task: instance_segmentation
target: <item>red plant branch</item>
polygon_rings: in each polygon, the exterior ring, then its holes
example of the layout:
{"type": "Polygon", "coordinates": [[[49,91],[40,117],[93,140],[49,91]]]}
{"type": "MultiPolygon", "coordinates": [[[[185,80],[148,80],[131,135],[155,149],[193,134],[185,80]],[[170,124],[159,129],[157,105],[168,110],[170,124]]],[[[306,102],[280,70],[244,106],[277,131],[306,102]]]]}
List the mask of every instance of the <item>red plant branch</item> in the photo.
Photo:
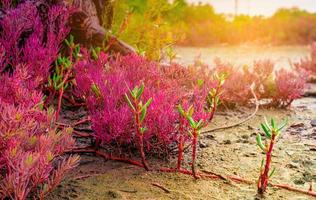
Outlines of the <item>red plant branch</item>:
{"type": "Polygon", "coordinates": [[[58,103],[57,110],[55,118],[56,122],[58,120],[61,108],[62,99],[64,91],[64,86],[66,82],[67,82],[71,72],[73,71],[70,69],[69,68],[62,82],[61,88],[59,92],[58,103]]]}
{"type": "Polygon", "coordinates": [[[179,121],[180,119],[179,126],[179,139],[178,150],[178,154],[177,169],[180,170],[181,168],[182,161],[183,157],[183,152],[184,138],[183,133],[184,135],[184,120],[180,113],[179,115],[179,121]]]}
{"type": "Polygon", "coordinates": [[[273,147],[275,142],[275,139],[276,135],[274,134],[272,134],[272,137],[270,143],[269,148],[266,154],[266,161],[263,173],[260,176],[258,182],[258,192],[259,194],[263,194],[265,192],[268,185],[269,175],[270,166],[272,154],[273,147]]]}
{"type": "Polygon", "coordinates": [[[192,147],[192,160],[191,167],[193,176],[196,180],[198,177],[198,176],[196,172],[195,165],[196,156],[197,142],[198,133],[197,130],[193,130],[193,134],[192,147]]]}
{"type": "Polygon", "coordinates": [[[152,185],[157,187],[163,190],[164,192],[168,193],[172,192],[170,190],[158,183],[152,183],[152,185]]]}
{"type": "Polygon", "coordinates": [[[301,193],[315,197],[316,197],[316,192],[309,190],[304,190],[296,188],[294,188],[288,185],[284,184],[276,184],[270,183],[271,186],[285,189],[291,191],[301,193]]]}
{"type": "Polygon", "coordinates": [[[103,152],[90,148],[81,148],[79,149],[75,149],[70,152],[73,153],[92,153],[98,156],[102,157],[107,160],[110,160],[117,161],[134,165],[144,168],[143,164],[140,163],[136,161],[128,159],[129,158],[124,158],[113,156],[109,154],[107,154],[103,152]]]}
{"type": "Polygon", "coordinates": [[[83,123],[90,122],[91,121],[90,117],[88,117],[72,124],[73,128],[75,126],[77,126],[81,124],[85,124],[83,123]]]}
{"type": "Polygon", "coordinates": [[[133,97],[133,99],[135,107],[135,111],[132,112],[134,112],[136,127],[136,131],[138,138],[138,146],[140,153],[142,161],[142,163],[144,167],[147,171],[149,171],[149,167],[147,162],[146,159],[144,149],[144,143],[143,139],[144,139],[143,133],[141,133],[141,132],[142,125],[140,121],[140,117],[141,109],[140,111],[139,101],[138,99],[133,97]]]}

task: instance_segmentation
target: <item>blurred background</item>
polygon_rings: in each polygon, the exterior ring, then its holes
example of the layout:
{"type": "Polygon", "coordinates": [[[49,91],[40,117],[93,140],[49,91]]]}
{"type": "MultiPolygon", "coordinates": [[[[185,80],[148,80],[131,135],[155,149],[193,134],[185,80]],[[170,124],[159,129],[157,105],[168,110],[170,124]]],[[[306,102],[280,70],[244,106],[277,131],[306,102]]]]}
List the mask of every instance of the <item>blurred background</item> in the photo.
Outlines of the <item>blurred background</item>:
{"type": "Polygon", "coordinates": [[[312,0],[239,0],[172,0],[116,0],[114,4],[114,17],[112,30],[115,35],[132,45],[140,52],[155,60],[163,59],[163,54],[170,53],[169,47],[174,46],[179,62],[192,63],[197,56],[206,62],[211,62],[219,56],[223,61],[247,64],[256,59],[272,59],[277,66],[290,67],[289,60],[295,61],[309,55],[309,45],[316,40],[316,3],[312,0]]]}

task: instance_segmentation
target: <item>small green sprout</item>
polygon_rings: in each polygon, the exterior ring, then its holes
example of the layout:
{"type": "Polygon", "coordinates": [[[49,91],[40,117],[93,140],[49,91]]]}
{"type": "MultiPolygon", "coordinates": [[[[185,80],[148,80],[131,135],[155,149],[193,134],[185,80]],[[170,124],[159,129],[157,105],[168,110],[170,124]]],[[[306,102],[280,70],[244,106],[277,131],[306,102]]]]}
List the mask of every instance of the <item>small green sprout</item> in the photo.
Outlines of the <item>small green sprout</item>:
{"type": "Polygon", "coordinates": [[[266,118],[264,118],[265,123],[261,123],[261,127],[267,140],[270,140],[270,143],[266,142],[265,144],[263,143],[261,135],[259,133],[256,137],[256,140],[257,144],[262,151],[266,154],[266,158],[262,160],[260,170],[260,174],[258,182],[258,192],[259,194],[263,194],[266,190],[268,184],[269,178],[271,178],[274,174],[276,170],[274,167],[270,173],[270,167],[272,155],[273,148],[275,143],[277,139],[281,134],[282,129],[287,125],[288,121],[286,118],[279,126],[277,123],[272,117],[270,120],[270,124],[266,118]]]}
{"type": "Polygon", "coordinates": [[[143,84],[139,87],[137,86],[132,90],[129,89],[129,94],[126,93],[125,96],[126,101],[132,112],[135,118],[136,131],[137,133],[139,146],[139,150],[142,158],[142,162],[146,170],[149,170],[148,164],[147,164],[144,151],[144,147],[143,140],[145,131],[146,132],[147,128],[143,126],[143,123],[146,116],[148,107],[149,107],[152,102],[152,98],[148,99],[145,104],[142,103],[141,98],[145,88],[144,84],[143,84]]]}
{"type": "Polygon", "coordinates": [[[191,128],[192,129],[188,131],[189,136],[192,138],[192,164],[191,162],[192,173],[193,177],[197,179],[198,177],[198,176],[195,169],[195,164],[197,147],[198,137],[202,128],[206,126],[207,122],[205,120],[201,119],[197,121],[198,120],[194,120],[193,116],[194,112],[194,108],[195,107],[191,106],[185,111],[181,105],[178,105],[177,107],[178,111],[182,117],[183,116],[189,123],[191,128]]]}
{"type": "MultiPolygon", "coordinates": [[[[287,125],[288,121],[286,118],[281,125],[277,126],[275,121],[272,117],[271,120],[269,121],[271,121],[269,125],[267,118],[264,118],[265,122],[263,123],[261,123],[261,127],[267,139],[272,139],[272,137],[278,137],[280,134],[282,129],[287,125]]],[[[260,148],[261,149],[265,152],[267,151],[267,147],[263,144],[262,138],[260,134],[257,134],[256,138],[257,144],[260,148]]]]}

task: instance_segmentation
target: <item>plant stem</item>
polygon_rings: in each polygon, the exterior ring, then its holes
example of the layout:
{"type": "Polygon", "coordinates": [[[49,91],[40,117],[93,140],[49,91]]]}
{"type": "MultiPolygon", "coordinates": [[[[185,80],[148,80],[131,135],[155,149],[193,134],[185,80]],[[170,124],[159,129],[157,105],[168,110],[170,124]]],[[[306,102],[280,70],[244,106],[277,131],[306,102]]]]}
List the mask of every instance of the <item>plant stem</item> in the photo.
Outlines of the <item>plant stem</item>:
{"type": "Polygon", "coordinates": [[[93,153],[98,156],[103,157],[104,159],[116,161],[126,163],[137,166],[142,167],[144,167],[143,164],[140,163],[136,161],[125,158],[113,156],[111,155],[98,150],[90,148],[85,148],[81,149],[74,149],[69,153],[93,153]]]}
{"type": "Polygon", "coordinates": [[[197,141],[197,132],[195,129],[193,133],[192,149],[192,165],[191,163],[193,177],[196,179],[198,179],[198,177],[196,173],[195,164],[196,157],[197,141]]]}
{"type": "Polygon", "coordinates": [[[62,98],[64,90],[63,86],[62,86],[59,92],[58,102],[57,111],[55,117],[55,121],[58,121],[59,115],[61,108],[62,98]]]}
{"type": "MultiPolygon", "coordinates": [[[[68,69],[66,74],[65,75],[64,80],[63,78],[61,88],[60,90],[58,100],[58,105],[56,114],[55,119],[56,122],[58,120],[61,108],[61,105],[64,92],[64,86],[68,80],[69,77],[72,71],[71,67],[70,69],[68,69]]],[[[69,59],[71,63],[73,60],[73,48],[70,47],[70,54],[69,59]]],[[[63,73],[64,65],[63,67],[62,65],[62,75],[63,73]]]]}
{"type": "Polygon", "coordinates": [[[179,135],[180,133],[178,148],[178,156],[177,169],[180,170],[181,168],[182,161],[183,157],[183,145],[184,141],[183,132],[183,118],[180,114],[179,116],[180,120],[179,125],[180,126],[179,129],[179,135]]]}
{"type": "Polygon", "coordinates": [[[134,113],[135,117],[135,122],[137,127],[136,128],[138,138],[138,142],[139,150],[141,155],[142,163],[147,171],[149,171],[149,168],[146,159],[144,151],[143,138],[143,133],[140,132],[141,128],[140,115],[139,117],[140,112],[141,112],[139,107],[139,103],[137,99],[134,99],[134,105],[136,105],[135,108],[136,109],[134,113]]]}
{"type": "Polygon", "coordinates": [[[268,184],[269,174],[270,166],[271,162],[272,152],[275,141],[276,134],[272,133],[272,137],[270,143],[269,148],[266,154],[266,161],[263,173],[260,176],[258,186],[258,192],[259,194],[263,194],[266,190],[268,184]]]}
{"type": "Polygon", "coordinates": [[[61,108],[62,99],[64,91],[64,86],[67,81],[68,81],[68,77],[70,76],[71,70],[72,69],[69,69],[66,74],[63,80],[59,94],[58,101],[58,105],[56,114],[55,118],[56,122],[58,120],[61,108]]]}

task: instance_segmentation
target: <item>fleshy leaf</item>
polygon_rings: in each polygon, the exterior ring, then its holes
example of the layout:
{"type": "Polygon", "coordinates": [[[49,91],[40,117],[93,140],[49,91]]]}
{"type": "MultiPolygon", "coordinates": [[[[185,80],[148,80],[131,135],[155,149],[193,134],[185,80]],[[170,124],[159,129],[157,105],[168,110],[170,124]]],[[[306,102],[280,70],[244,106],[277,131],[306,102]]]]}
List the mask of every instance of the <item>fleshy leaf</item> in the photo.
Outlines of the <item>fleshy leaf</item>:
{"type": "Polygon", "coordinates": [[[270,132],[266,126],[265,124],[261,123],[261,126],[264,131],[266,136],[270,139],[272,138],[270,137],[272,137],[270,132]]]}
{"type": "Polygon", "coordinates": [[[257,145],[265,152],[266,152],[266,148],[263,143],[261,137],[260,133],[259,135],[258,133],[256,137],[257,145]]]}
{"type": "Polygon", "coordinates": [[[145,87],[143,83],[140,88],[138,90],[136,95],[136,99],[139,99],[142,94],[144,90],[144,86],[145,87]]]}
{"type": "Polygon", "coordinates": [[[274,169],[270,172],[269,177],[270,178],[273,176],[276,170],[276,168],[272,168],[274,169]]]}
{"type": "Polygon", "coordinates": [[[135,111],[135,108],[131,102],[127,94],[125,94],[125,98],[130,108],[134,111],[135,111]]]}
{"type": "Polygon", "coordinates": [[[143,107],[142,111],[141,109],[140,122],[144,122],[143,121],[145,118],[147,112],[147,108],[145,107],[143,107]]]}
{"type": "Polygon", "coordinates": [[[196,128],[196,124],[194,120],[191,116],[187,116],[188,122],[189,120],[190,125],[192,128],[196,128]]]}
{"type": "Polygon", "coordinates": [[[288,118],[286,118],[282,124],[278,127],[277,132],[281,131],[288,123],[288,118]]]}
{"type": "Polygon", "coordinates": [[[274,130],[276,128],[275,121],[272,117],[271,120],[271,125],[274,130]]]}

